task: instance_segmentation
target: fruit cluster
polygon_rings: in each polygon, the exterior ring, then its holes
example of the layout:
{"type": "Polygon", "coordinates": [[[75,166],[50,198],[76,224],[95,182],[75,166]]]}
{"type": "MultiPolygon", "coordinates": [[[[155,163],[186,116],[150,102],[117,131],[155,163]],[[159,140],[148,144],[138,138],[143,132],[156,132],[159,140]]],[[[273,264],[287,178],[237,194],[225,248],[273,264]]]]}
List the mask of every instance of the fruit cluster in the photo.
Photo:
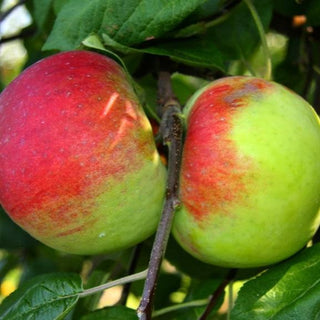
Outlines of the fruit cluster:
{"type": "MultiPolygon", "coordinates": [[[[154,142],[151,126],[133,90],[130,79],[118,64],[101,54],[85,51],[71,51],[53,55],[38,62],[21,73],[0,95],[0,203],[14,221],[38,240],[56,249],[75,254],[96,254],[114,251],[134,245],[150,236],[156,230],[163,204],[167,174],[154,142]]],[[[217,80],[196,92],[185,107],[186,129],[180,183],[180,196],[182,204],[174,219],[173,233],[183,248],[199,259],[216,265],[230,267],[251,267],[271,264],[283,260],[298,251],[312,238],[320,223],[320,129],[319,118],[307,102],[281,85],[256,78],[237,76],[217,80]]]]}

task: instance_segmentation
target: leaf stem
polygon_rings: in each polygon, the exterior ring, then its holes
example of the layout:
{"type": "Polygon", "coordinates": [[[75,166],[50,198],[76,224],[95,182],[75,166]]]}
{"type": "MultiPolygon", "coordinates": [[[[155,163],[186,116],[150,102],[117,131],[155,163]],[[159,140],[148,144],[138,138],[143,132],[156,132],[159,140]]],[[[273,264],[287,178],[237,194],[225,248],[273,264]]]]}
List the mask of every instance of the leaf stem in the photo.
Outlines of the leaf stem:
{"type": "Polygon", "coordinates": [[[206,309],[200,317],[199,320],[206,320],[210,314],[217,302],[219,297],[222,295],[225,289],[231,281],[233,281],[237,271],[236,269],[230,269],[225,279],[224,280],[215,291],[211,297],[206,309]]]}
{"type": "Polygon", "coordinates": [[[262,47],[264,53],[266,68],[265,73],[262,77],[267,80],[271,80],[272,76],[272,63],[271,56],[267,43],[264,28],[258,13],[251,0],[244,0],[247,6],[250,11],[253,18],[257,27],[261,41],[262,47]]]}
{"type": "Polygon", "coordinates": [[[96,293],[110,288],[119,285],[121,285],[139,280],[142,280],[146,278],[148,270],[144,270],[144,271],[127,276],[107,283],[102,285],[87,289],[77,295],[80,297],[85,297],[96,293]]]}

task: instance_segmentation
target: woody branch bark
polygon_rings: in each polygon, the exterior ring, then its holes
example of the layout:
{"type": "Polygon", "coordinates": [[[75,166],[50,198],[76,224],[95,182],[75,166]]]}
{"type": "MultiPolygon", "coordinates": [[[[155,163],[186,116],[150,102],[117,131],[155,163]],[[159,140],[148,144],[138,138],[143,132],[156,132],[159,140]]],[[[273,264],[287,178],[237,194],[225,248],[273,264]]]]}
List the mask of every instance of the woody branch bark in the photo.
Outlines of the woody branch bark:
{"type": "Polygon", "coordinates": [[[166,191],[165,201],[150,257],[148,272],[140,304],[137,310],[137,313],[140,320],[150,320],[152,315],[153,303],[157,280],[167,244],[175,211],[180,204],[178,191],[179,187],[179,177],[182,149],[182,139],[183,127],[181,115],[181,107],[177,99],[174,95],[171,84],[170,72],[160,72],[158,82],[159,103],[161,107],[162,118],[161,116],[160,133],[164,143],[168,148],[168,177],[166,191]]]}

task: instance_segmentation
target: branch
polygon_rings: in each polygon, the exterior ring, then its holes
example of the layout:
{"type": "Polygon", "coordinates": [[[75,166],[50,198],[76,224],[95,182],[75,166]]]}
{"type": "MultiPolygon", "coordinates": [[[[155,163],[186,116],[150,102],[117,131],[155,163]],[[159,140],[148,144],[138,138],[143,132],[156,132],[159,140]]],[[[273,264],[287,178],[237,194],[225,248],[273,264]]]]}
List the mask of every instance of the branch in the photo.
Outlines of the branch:
{"type": "Polygon", "coordinates": [[[226,278],[219,286],[215,291],[212,296],[205,310],[201,316],[200,316],[199,320],[206,320],[214,307],[217,303],[219,297],[221,296],[224,291],[226,287],[235,277],[237,270],[235,269],[231,269],[227,275],[226,278]]]}
{"type": "Polygon", "coordinates": [[[149,264],[148,272],[140,304],[137,310],[137,313],[140,320],[150,320],[152,313],[154,295],[161,265],[166,248],[171,229],[172,222],[175,211],[180,204],[178,193],[180,168],[182,149],[182,136],[183,128],[181,116],[181,107],[174,95],[171,85],[170,73],[166,72],[160,72],[158,82],[160,102],[162,109],[161,111],[162,115],[160,130],[164,142],[168,147],[169,151],[168,158],[168,178],[166,192],[166,197],[160,221],[152,249],[149,264]]]}
{"type": "Polygon", "coordinates": [[[115,280],[102,285],[87,289],[77,295],[81,298],[85,297],[110,288],[116,286],[144,279],[146,277],[147,271],[148,270],[144,270],[144,271],[134,274],[115,280]]]}

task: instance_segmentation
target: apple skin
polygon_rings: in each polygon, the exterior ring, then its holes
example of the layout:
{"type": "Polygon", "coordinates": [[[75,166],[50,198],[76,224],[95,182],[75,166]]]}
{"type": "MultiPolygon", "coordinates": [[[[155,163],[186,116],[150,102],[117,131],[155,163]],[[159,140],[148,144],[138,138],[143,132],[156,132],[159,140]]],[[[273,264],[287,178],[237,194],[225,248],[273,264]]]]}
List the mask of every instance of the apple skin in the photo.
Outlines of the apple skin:
{"type": "Polygon", "coordinates": [[[117,63],[101,54],[81,50],[60,53],[41,60],[25,70],[0,94],[0,203],[13,220],[35,238],[49,246],[65,252],[77,254],[95,254],[106,253],[132,246],[147,238],[155,231],[160,215],[165,192],[166,170],[160,161],[155,145],[150,124],[139,103],[126,74],[117,63]]]}
{"type": "Polygon", "coordinates": [[[184,249],[197,258],[205,262],[224,267],[244,268],[264,266],[278,262],[292,255],[305,246],[314,234],[319,225],[320,189],[320,128],[319,119],[310,105],[300,97],[281,85],[252,77],[236,76],[221,79],[213,82],[197,92],[188,102],[184,111],[186,118],[186,135],[182,161],[180,188],[181,208],[176,214],[173,226],[173,234],[184,249]]]}

